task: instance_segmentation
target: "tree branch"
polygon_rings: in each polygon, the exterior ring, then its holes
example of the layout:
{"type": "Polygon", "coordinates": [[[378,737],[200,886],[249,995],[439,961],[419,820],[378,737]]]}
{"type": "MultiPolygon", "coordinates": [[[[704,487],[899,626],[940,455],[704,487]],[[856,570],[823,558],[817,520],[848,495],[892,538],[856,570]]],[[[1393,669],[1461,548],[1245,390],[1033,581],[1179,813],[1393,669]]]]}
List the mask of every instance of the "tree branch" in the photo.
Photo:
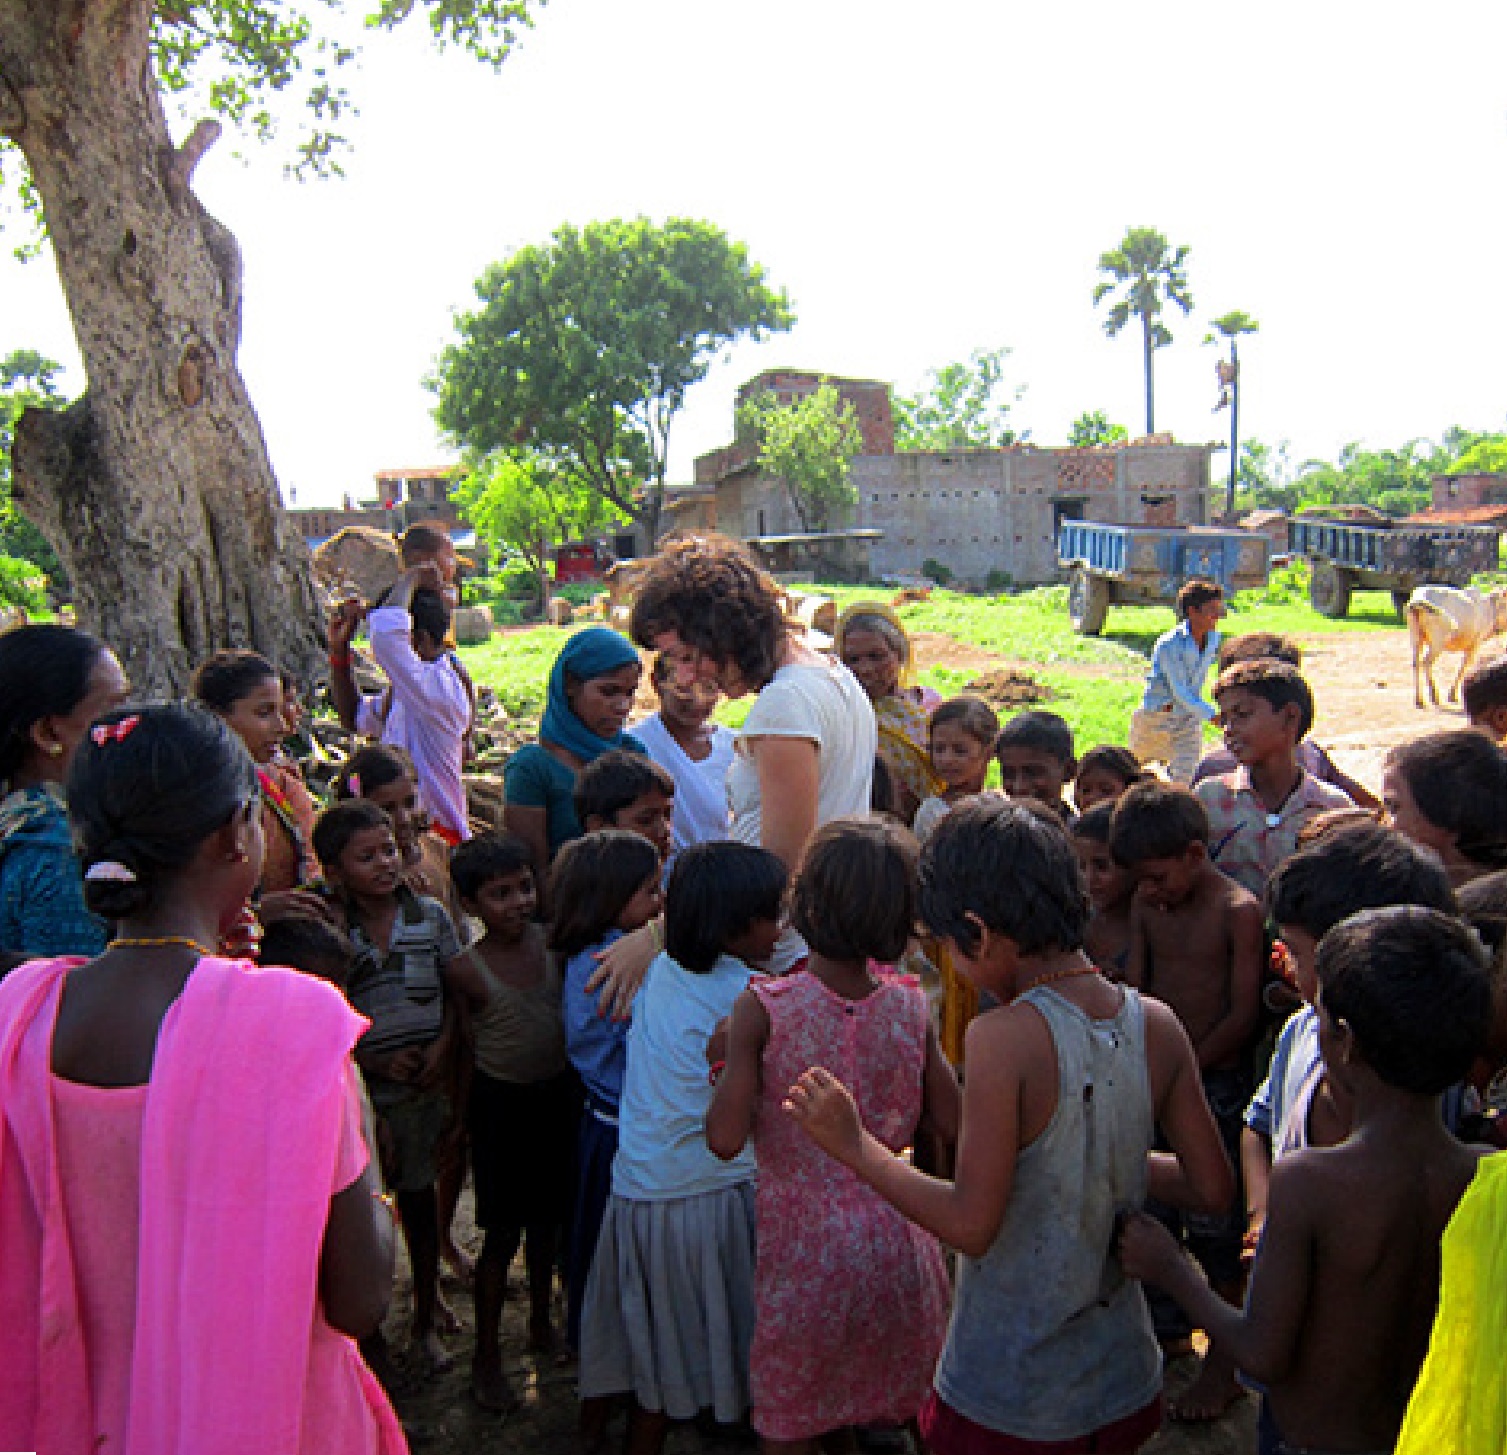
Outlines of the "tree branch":
{"type": "Polygon", "coordinates": [[[201,118],[181,145],[171,152],[167,160],[164,179],[167,192],[174,205],[181,207],[187,198],[193,173],[204,156],[220,137],[223,129],[219,120],[201,118]]]}

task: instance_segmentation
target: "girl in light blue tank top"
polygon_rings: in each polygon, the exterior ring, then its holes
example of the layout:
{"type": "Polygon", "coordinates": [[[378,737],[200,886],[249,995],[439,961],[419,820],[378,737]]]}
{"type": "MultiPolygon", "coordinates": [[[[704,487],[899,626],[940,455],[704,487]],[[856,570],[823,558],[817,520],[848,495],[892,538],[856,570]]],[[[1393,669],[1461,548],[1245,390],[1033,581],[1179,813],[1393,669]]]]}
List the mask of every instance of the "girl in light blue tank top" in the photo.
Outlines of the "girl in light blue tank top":
{"type": "Polygon", "coordinates": [[[954,1181],[935,1180],[893,1155],[863,1129],[846,1089],[821,1067],[808,1070],[790,1091],[789,1110],[815,1140],[911,1219],[962,1253],[951,1325],[920,1428],[933,1455],[1016,1451],[1029,1441],[1111,1452],[1137,1450],[1160,1425],[1161,1360],[1140,1287],[1122,1274],[1114,1250],[1117,1216],[1141,1206],[1150,1180],[1158,1198],[1201,1208],[1223,1207],[1233,1195],[1232,1173],[1206,1102],[1187,1035],[1167,1007],[1107,981],[1081,950],[1089,910],[1070,841],[1060,822],[1005,799],[977,799],[954,808],[924,847],[919,873],[921,918],[976,987],[1004,1003],[978,1017],[968,1031],[966,1083],[954,1181]],[[1165,1131],[1175,1153],[1151,1160],[1153,1121],[1165,1131]]]}

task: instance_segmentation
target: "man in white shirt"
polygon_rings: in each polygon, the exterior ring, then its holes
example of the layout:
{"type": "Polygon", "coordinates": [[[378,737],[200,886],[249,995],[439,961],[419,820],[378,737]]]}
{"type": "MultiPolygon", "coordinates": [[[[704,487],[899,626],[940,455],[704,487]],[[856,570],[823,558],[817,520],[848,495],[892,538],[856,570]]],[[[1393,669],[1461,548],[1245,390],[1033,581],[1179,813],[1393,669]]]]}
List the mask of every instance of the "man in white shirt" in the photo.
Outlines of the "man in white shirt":
{"type": "Polygon", "coordinates": [[[433,563],[425,563],[406,570],[380,605],[368,614],[371,652],[390,683],[384,692],[362,697],[354,679],[350,642],[361,615],[360,602],[341,603],[330,623],[331,693],[344,726],[405,751],[414,763],[419,798],[435,832],[452,844],[470,837],[462,771],[464,743],[472,718],[471,696],[446,645],[451,619],[441,574],[433,563]]]}

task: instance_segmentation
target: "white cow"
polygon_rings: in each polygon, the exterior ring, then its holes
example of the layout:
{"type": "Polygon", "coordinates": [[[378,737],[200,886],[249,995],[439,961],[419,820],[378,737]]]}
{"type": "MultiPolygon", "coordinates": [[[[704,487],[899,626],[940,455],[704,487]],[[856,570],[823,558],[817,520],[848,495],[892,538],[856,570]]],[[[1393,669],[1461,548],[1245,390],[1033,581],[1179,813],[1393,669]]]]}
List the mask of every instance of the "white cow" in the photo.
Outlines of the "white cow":
{"type": "Polygon", "coordinates": [[[1482,642],[1507,630],[1507,590],[1496,590],[1486,594],[1473,587],[1461,588],[1426,584],[1413,590],[1405,610],[1412,651],[1416,706],[1424,708],[1420,679],[1420,665],[1428,684],[1430,699],[1434,706],[1440,705],[1431,668],[1442,652],[1455,651],[1463,653],[1461,668],[1448,699],[1458,701],[1461,683],[1475,661],[1482,642]]]}

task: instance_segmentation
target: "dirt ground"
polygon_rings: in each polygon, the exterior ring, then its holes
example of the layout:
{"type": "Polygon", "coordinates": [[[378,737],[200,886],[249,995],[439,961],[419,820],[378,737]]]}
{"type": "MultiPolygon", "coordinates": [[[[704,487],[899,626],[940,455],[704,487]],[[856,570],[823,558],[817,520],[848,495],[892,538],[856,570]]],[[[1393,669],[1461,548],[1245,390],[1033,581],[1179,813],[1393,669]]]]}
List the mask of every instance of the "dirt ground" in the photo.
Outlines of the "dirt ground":
{"type": "MultiPolygon", "coordinates": [[[[504,1322],[509,1375],[524,1401],[518,1412],[504,1419],[482,1413],[467,1394],[472,1321],[469,1295],[450,1284],[446,1294],[462,1319],[463,1329],[445,1340],[457,1359],[452,1369],[401,1395],[396,1401],[417,1455],[567,1455],[574,1450],[574,1371],[524,1353],[524,1306],[521,1265],[516,1265],[504,1322]]],[[[1455,707],[1420,711],[1414,706],[1407,633],[1401,629],[1377,633],[1315,635],[1304,639],[1306,674],[1314,687],[1318,709],[1315,734],[1348,772],[1379,791],[1381,761],[1387,749],[1413,735],[1463,724],[1463,714],[1455,707]]],[[[1147,1449],[1149,1455],[1247,1455],[1255,1449],[1255,1405],[1248,1397],[1238,1402],[1223,1419],[1203,1426],[1168,1425],[1147,1449]]],[[[1033,665],[924,632],[915,639],[919,663],[982,673],[1033,665]]],[[[668,1455],[687,1455],[691,1452],[752,1450],[753,1444],[682,1428],[672,1431],[668,1455]]],[[[1169,1368],[1167,1389],[1173,1397],[1192,1378],[1197,1366],[1190,1358],[1169,1368]]],[[[398,1345],[406,1312],[406,1277],[402,1279],[388,1328],[398,1345]]],[[[477,1236],[469,1221],[469,1193],[459,1223],[463,1241],[476,1251],[477,1236]]],[[[1441,690],[1454,678],[1450,675],[1441,674],[1441,690]]]]}

